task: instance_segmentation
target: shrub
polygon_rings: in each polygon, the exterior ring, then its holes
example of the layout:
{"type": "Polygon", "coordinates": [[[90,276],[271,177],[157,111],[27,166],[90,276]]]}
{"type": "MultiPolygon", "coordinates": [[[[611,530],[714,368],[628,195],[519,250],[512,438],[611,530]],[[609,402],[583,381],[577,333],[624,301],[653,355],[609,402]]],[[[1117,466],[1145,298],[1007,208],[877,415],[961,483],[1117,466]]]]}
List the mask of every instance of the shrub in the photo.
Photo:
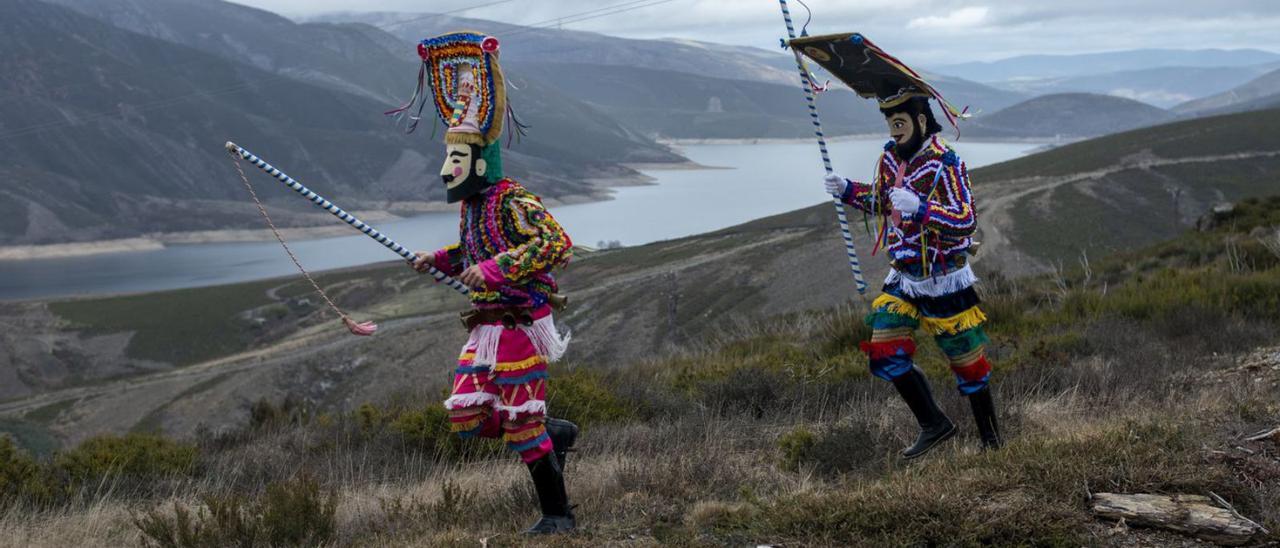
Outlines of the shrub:
{"type": "Polygon", "coordinates": [[[41,505],[51,503],[65,493],[56,482],[47,468],[21,450],[9,437],[0,435],[0,507],[17,502],[23,502],[41,505]]]}
{"type": "Polygon", "coordinates": [[[92,482],[113,476],[141,479],[190,474],[194,471],[197,457],[197,450],[194,446],[176,442],[154,434],[132,433],[124,436],[101,436],[87,440],[74,449],[55,456],[53,464],[56,470],[65,475],[73,485],[92,482]]]}
{"type": "Polygon", "coordinates": [[[783,454],[781,463],[786,470],[798,471],[809,466],[820,473],[833,474],[848,473],[866,469],[876,462],[880,452],[879,447],[870,430],[862,423],[842,423],[816,433],[802,426],[783,435],[778,442],[783,454]]]}
{"type": "Polygon", "coordinates": [[[312,412],[300,401],[290,394],[278,406],[265,398],[257,400],[250,408],[250,429],[255,431],[281,428],[287,426],[304,424],[311,418],[312,412]]]}
{"type": "Polygon", "coordinates": [[[582,426],[621,421],[631,418],[635,415],[634,408],[613,392],[601,374],[585,368],[553,371],[548,389],[548,411],[557,417],[573,421],[582,426]]]}
{"type": "Polygon", "coordinates": [[[134,516],[134,524],[142,532],[145,545],[166,548],[209,548],[227,546],[255,547],[260,546],[315,546],[325,544],[333,540],[336,530],[337,494],[325,490],[316,482],[307,478],[288,482],[269,484],[261,497],[252,500],[237,496],[209,496],[204,499],[204,507],[194,512],[175,502],[172,517],[157,507],[141,516],[134,516]]]}

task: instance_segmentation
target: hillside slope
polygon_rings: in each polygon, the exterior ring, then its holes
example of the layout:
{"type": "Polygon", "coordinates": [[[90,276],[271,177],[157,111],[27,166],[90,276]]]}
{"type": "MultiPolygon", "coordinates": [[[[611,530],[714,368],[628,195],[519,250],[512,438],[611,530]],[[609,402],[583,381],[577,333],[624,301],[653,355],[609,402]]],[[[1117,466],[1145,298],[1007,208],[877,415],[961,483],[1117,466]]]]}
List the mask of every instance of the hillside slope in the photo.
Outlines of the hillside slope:
{"type": "MultiPolygon", "coordinates": [[[[0,322],[16,327],[4,332],[4,398],[26,398],[0,406],[0,414],[13,414],[78,402],[85,412],[57,417],[42,426],[61,439],[75,440],[100,429],[126,429],[143,420],[173,432],[190,432],[199,424],[231,424],[245,417],[247,401],[299,393],[322,406],[343,406],[386,392],[411,377],[433,387],[444,378],[428,373],[451,361],[465,338],[453,315],[466,305],[447,289],[428,284],[399,264],[327,274],[323,280],[345,308],[383,323],[377,338],[348,337],[307,297],[306,285],[293,279],[124,297],[7,305],[0,310],[0,322]],[[184,311],[203,310],[197,322],[184,311]]],[[[1270,111],[1267,118],[1233,116],[1194,120],[1079,143],[973,172],[983,247],[975,262],[980,271],[1008,276],[1049,271],[1061,260],[1070,268],[1085,251],[1091,260],[1165,240],[1184,231],[1215,202],[1280,193],[1280,141],[1259,135],[1248,151],[1231,146],[1222,135],[1270,127],[1280,112],[1270,111]],[[1164,206],[1172,195],[1165,189],[1180,189],[1179,210],[1164,206]]],[[[783,314],[822,309],[856,298],[830,205],[824,204],[704,235],[581,257],[560,276],[576,305],[560,318],[574,333],[574,361],[596,368],[615,368],[783,314]]],[[[883,258],[865,256],[871,244],[861,230],[854,231],[872,292],[886,272],[883,258]]]]}
{"type": "Polygon", "coordinates": [[[990,138],[1045,137],[1067,138],[1090,137],[1154,125],[1172,120],[1174,115],[1161,109],[1138,101],[1104,95],[1080,93],[1064,93],[1037,97],[996,112],[976,117],[962,128],[965,135],[990,138]]]}
{"type": "MultiPolygon", "coordinates": [[[[1247,201],[1198,230],[1158,246],[1095,263],[1093,270],[1008,282],[995,277],[981,287],[1003,448],[980,452],[967,401],[956,391],[943,354],[922,338],[915,359],[959,433],[918,460],[904,461],[899,453],[919,431],[893,388],[870,375],[858,343],[868,336],[861,307],[828,303],[815,312],[745,318],[720,314],[723,331],[681,343],[678,352],[618,364],[585,361],[575,348],[568,364],[552,366],[547,406],[583,428],[566,467],[566,486],[578,508],[580,531],[550,540],[554,546],[647,545],[803,545],[807,546],[974,545],[1202,546],[1225,536],[1119,525],[1090,511],[1101,493],[1148,493],[1217,503],[1216,515],[1233,522],[1232,543],[1266,545],[1280,538],[1280,463],[1276,418],[1280,412],[1280,233],[1251,237],[1280,226],[1280,198],[1247,201]]],[[[52,546],[157,544],[194,528],[211,545],[247,544],[254,538],[306,539],[296,544],[468,545],[510,535],[538,517],[526,469],[499,440],[458,439],[439,403],[453,367],[426,340],[411,341],[393,361],[385,354],[346,355],[347,337],[299,341],[293,349],[317,364],[282,366],[270,356],[199,366],[186,379],[164,373],[78,392],[76,399],[0,404],[0,429],[16,433],[19,444],[0,438],[0,466],[14,479],[0,527],[15,544],[52,546]],[[69,445],[55,456],[35,443],[44,429],[78,425],[116,432],[69,445]],[[283,394],[263,395],[264,382],[288,383],[283,394]],[[392,368],[378,389],[358,383],[392,368]],[[139,402],[157,406],[138,416],[139,402]]],[[[646,250],[678,251],[667,243],[646,250]]]]}
{"type": "MultiPolygon", "coordinates": [[[[0,239],[0,246],[129,237],[143,233],[259,227],[220,145],[232,138],[353,210],[405,206],[410,213],[424,201],[441,199],[444,191],[436,181],[441,148],[427,130],[406,136],[380,114],[387,105],[362,96],[299,81],[179,45],[122,30],[64,8],[32,0],[15,0],[0,4],[0,45],[5,51],[0,67],[8,75],[0,85],[0,158],[0,239]]],[[[550,88],[532,83],[522,97],[534,112],[527,120],[540,136],[506,152],[509,171],[549,198],[599,196],[589,177],[634,175],[619,162],[675,161],[681,158],[601,113],[550,88]],[[571,145],[564,136],[574,135],[590,146],[571,145]]],[[[295,199],[283,199],[276,220],[286,226],[323,223],[324,216],[295,199]]],[[[412,65],[404,64],[404,83],[412,80],[412,65]]],[[[268,191],[266,197],[273,201],[285,195],[268,191]]]]}
{"type": "Polygon", "coordinates": [[[1195,115],[1218,114],[1268,108],[1280,95],[1280,70],[1275,70],[1256,78],[1233,89],[1211,96],[1187,102],[1174,107],[1172,111],[1186,115],[1195,115]]]}

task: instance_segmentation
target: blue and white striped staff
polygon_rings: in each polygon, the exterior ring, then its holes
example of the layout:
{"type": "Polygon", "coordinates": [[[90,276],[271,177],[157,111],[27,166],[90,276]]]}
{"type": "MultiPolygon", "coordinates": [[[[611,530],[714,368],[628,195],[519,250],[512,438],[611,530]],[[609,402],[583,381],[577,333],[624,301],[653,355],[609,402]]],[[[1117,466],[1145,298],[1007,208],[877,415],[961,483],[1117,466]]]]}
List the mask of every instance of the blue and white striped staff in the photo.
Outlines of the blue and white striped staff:
{"type": "MultiPolygon", "coordinates": [[[[245,149],[228,140],[225,146],[228,151],[250,162],[288,187],[302,195],[319,207],[329,212],[412,263],[416,258],[413,253],[401,245],[309,189],[286,174],[245,149]]],[[[427,272],[439,282],[443,282],[463,295],[469,295],[470,290],[466,285],[427,264],[427,272]]]]}
{"type": "MultiPolygon", "coordinates": [[[[815,131],[826,174],[834,173],[831,162],[822,127],[815,102],[815,94],[810,83],[810,75],[800,54],[793,49],[805,97],[815,131]]],[[[855,280],[856,288],[860,294],[865,294],[867,285],[864,279],[850,230],[844,205],[839,198],[833,198],[840,230],[844,241],[849,262],[855,280]]],[[[786,0],[779,0],[782,12],[790,40],[794,40],[796,36],[790,12],[786,0]]]]}

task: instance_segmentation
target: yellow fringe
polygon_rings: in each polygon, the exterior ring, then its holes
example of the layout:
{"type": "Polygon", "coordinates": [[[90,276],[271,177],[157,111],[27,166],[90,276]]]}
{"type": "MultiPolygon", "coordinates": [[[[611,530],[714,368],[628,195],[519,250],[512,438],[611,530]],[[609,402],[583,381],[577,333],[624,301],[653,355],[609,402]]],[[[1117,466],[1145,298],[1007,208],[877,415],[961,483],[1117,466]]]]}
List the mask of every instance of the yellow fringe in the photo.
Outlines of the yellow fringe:
{"type": "Polygon", "coordinates": [[[451,432],[464,432],[473,430],[483,422],[487,417],[482,416],[473,420],[459,423],[454,421],[450,423],[451,432]]]}
{"type": "Polygon", "coordinates": [[[531,368],[541,363],[545,363],[545,360],[540,356],[535,356],[519,362],[501,362],[497,363],[494,370],[501,372],[517,371],[531,368]]]}
{"type": "Polygon", "coordinates": [[[874,312],[886,312],[909,317],[915,319],[920,319],[920,314],[917,308],[909,302],[895,296],[888,294],[882,294],[874,300],[871,307],[874,312]]]}
{"type": "Polygon", "coordinates": [[[948,318],[921,318],[922,325],[934,335],[948,334],[953,335],[966,330],[981,326],[987,319],[985,315],[978,307],[974,306],[964,312],[948,318]]]}
{"type": "Polygon", "coordinates": [[[545,427],[539,426],[513,434],[509,433],[504,433],[505,442],[517,443],[529,440],[541,435],[545,431],[545,427]]]}

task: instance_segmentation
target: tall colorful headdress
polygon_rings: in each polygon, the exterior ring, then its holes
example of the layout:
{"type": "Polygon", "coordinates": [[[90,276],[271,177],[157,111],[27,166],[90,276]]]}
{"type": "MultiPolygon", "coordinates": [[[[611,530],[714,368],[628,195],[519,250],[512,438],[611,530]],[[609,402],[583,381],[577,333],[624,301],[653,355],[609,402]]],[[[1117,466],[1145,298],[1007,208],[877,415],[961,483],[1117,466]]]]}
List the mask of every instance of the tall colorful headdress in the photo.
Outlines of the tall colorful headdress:
{"type": "Polygon", "coordinates": [[[858,33],[843,33],[830,35],[801,37],[790,41],[790,47],[816,62],[848,86],[861,97],[877,99],[881,109],[892,108],[914,97],[934,98],[943,111],[949,123],[958,131],[957,120],[970,117],[966,109],[958,109],[950,103],[918,73],[858,33]]]}
{"type": "Polygon", "coordinates": [[[416,113],[410,114],[411,123],[408,131],[415,129],[421,117],[421,113],[428,101],[433,101],[437,112],[446,129],[445,143],[487,146],[498,141],[502,134],[504,118],[509,116],[505,83],[498,59],[499,41],[494,37],[471,31],[461,31],[422,40],[416,48],[422,61],[415,93],[408,103],[385,114],[402,116],[413,111],[417,103],[416,113]],[[430,94],[425,93],[427,84],[430,88],[430,94]]]}

